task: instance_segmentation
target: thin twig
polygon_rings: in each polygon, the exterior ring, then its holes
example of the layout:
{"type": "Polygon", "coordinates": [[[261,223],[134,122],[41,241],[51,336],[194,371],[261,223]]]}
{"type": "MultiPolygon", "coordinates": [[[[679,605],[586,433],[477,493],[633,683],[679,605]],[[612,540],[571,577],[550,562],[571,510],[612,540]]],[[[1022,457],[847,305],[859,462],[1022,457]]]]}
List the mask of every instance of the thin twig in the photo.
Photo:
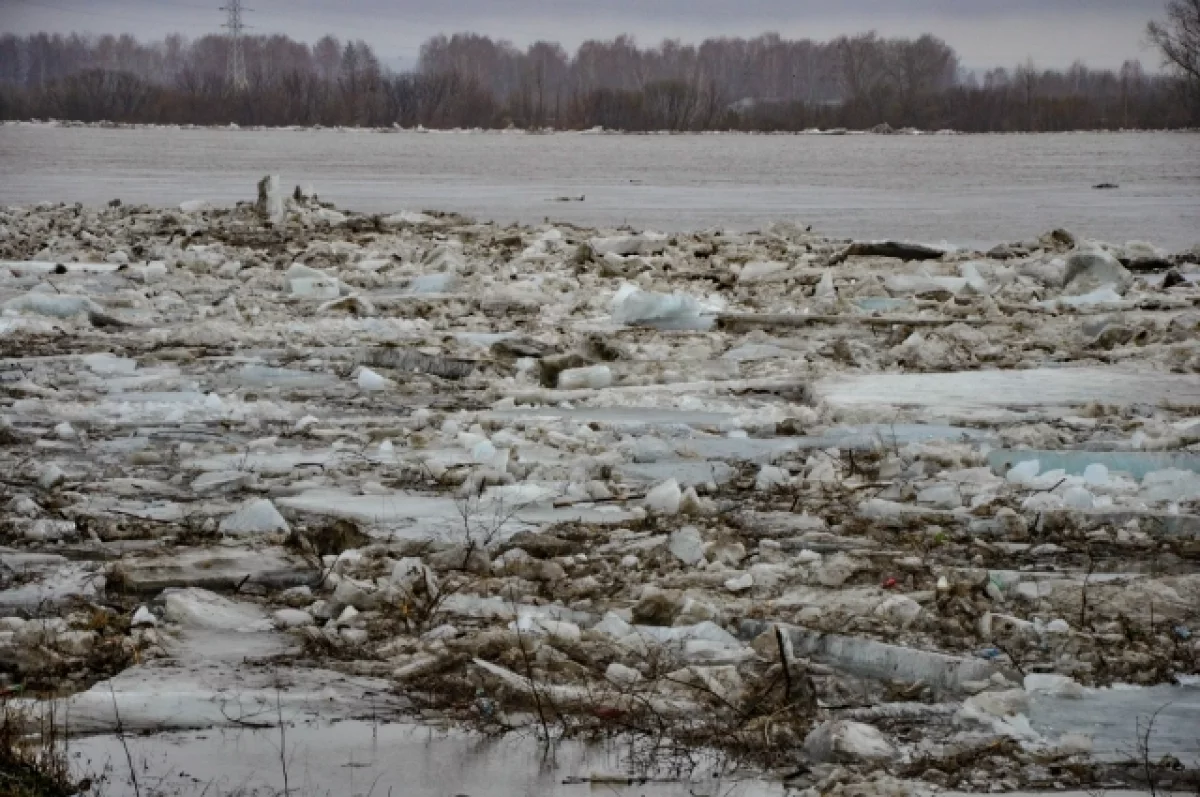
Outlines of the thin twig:
{"type": "Polygon", "coordinates": [[[141,797],[140,788],[132,755],[124,735],[122,722],[120,718],[118,704],[115,694],[115,690],[110,681],[110,693],[114,709],[115,723],[115,733],[123,748],[126,757],[130,775],[130,779],[134,789],[135,797],[141,797]]]}
{"type": "Polygon", "coordinates": [[[277,715],[280,739],[280,761],[283,779],[283,793],[284,797],[288,797],[290,789],[289,786],[289,776],[286,749],[286,731],[285,724],[282,713],[280,691],[278,684],[276,686],[276,703],[277,715]]]}

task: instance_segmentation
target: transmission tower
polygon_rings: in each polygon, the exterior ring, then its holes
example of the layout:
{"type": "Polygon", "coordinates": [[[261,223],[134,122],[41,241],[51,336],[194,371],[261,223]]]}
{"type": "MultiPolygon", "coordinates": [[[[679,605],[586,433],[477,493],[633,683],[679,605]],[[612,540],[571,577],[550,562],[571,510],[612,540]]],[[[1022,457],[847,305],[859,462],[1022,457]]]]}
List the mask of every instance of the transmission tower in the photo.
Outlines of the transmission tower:
{"type": "Polygon", "coordinates": [[[242,34],[246,27],[243,21],[243,14],[251,9],[244,8],[242,0],[228,0],[228,5],[219,8],[227,13],[227,22],[222,26],[229,31],[229,52],[227,72],[228,85],[233,91],[240,92],[244,91],[248,88],[242,34]]]}

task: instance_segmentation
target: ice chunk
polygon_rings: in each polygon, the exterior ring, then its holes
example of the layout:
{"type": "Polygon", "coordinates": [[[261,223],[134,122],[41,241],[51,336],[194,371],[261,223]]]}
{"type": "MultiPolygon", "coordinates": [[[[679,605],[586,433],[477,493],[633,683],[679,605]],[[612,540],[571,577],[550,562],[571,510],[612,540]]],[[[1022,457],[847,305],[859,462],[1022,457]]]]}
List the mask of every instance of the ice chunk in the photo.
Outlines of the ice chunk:
{"type": "Polygon", "coordinates": [[[165,262],[161,261],[153,261],[141,266],[134,266],[130,268],[133,275],[140,278],[144,284],[149,284],[157,282],[168,274],[168,268],[165,262]]]}
{"type": "Polygon", "coordinates": [[[1006,478],[1011,484],[1023,485],[1033,481],[1039,474],[1041,468],[1041,464],[1039,460],[1026,460],[1012,467],[1008,472],[1006,478]]]}
{"type": "Polygon", "coordinates": [[[1200,500],[1200,475],[1192,471],[1169,468],[1168,469],[1147,473],[1142,482],[1142,497],[1151,502],[1174,502],[1200,500]]]}
{"type": "Polygon", "coordinates": [[[1083,477],[1087,485],[1095,487],[1104,486],[1108,485],[1110,481],[1109,470],[1104,464],[1096,463],[1089,464],[1084,472],[1083,477]]]}
{"type": "Polygon", "coordinates": [[[1087,691],[1084,687],[1068,676],[1056,674],[1036,673],[1031,673],[1025,676],[1023,685],[1026,691],[1032,695],[1040,694],[1066,698],[1079,699],[1084,697],[1087,691]]]}
{"type": "Polygon", "coordinates": [[[266,499],[256,499],[249,502],[236,512],[223,520],[218,528],[223,534],[238,535],[264,534],[275,532],[290,532],[290,527],[271,501],[266,499]]]}
{"type": "Polygon", "coordinates": [[[107,376],[120,375],[128,375],[134,373],[137,368],[137,361],[129,358],[118,357],[108,353],[102,352],[83,356],[82,360],[85,366],[94,373],[107,376]]]}
{"type": "MultiPolygon", "coordinates": [[[[1059,634],[1066,634],[1070,632],[1070,625],[1064,620],[1060,618],[1051,621],[1040,629],[1042,633],[1059,634]]],[[[1039,629],[1039,621],[1035,620],[1035,630],[1039,629]]]]}
{"type": "Polygon", "coordinates": [[[814,761],[824,763],[888,762],[897,756],[897,750],[876,727],[862,723],[845,720],[830,720],[816,726],[804,740],[804,752],[814,761]]]}
{"type": "Polygon", "coordinates": [[[615,685],[623,687],[629,687],[638,683],[642,678],[641,673],[634,669],[625,666],[617,662],[613,662],[607,669],[605,675],[606,679],[615,685]]]}
{"type": "Polygon", "coordinates": [[[545,617],[523,615],[514,623],[524,631],[531,631],[535,633],[543,633],[555,641],[569,644],[578,643],[582,634],[578,625],[569,621],[556,620],[545,617]]]}
{"type": "Polygon", "coordinates": [[[800,354],[775,345],[767,344],[746,344],[729,350],[722,355],[722,359],[740,362],[749,362],[789,357],[796,361],[802,361],[800,354]]]}
{"type": "Polygon", "coordinates": [[[59,294],[49,294],[35,291],[6,301],[3,307],[7,311],[33,314],[62,319],[68,319],[83,315],[104,314],[104,309],[88,297],[59,294]]]}
{"type": "Polygon", "coordinates": [[[202,213],[213,209],[213,205],[207,200],[200,199],[198,200],[190,200],[180,203],[179,208],[182,213],[189,214],[202,213]]]}
{"type": "Polygon", "coordinates": [[[189,629],[249,632],[271,630],[272,624],[259,607],[252,604],[235,602],[207,590],[194,588],[170,589],[163,592],[164,616],[167,620],[189,629]]]}
{"type": "Polygon", "coordinates": [[[836,299],[837,295],[831,270],[827,269],[819,281],[814,291],[813,298],[818,300],[827,299],[836,299]]]}
{"type": "Polygon", "coordinates": [[[423,592],[430,597],[439,595],[439,582],[435,572],[423,563],[421,559],[414,557],[406,557],[396,562],[391,573],[391,580],[394,585],[408,593],[423,592]]]}
{"type": "Polygon", "coordinates": [[[667,328],[694,328],[702,326],[701,317],[706,308],[695,298],[686,294],[676,293],[668,295],[644,291],[627,283],[615,295],[612,304],[612,314],[614,322],[625,325],[643,324],[667,328]]]}
{"type": "Polygon", "coordinates": [[[917,496],[917,503],[948,509],[956,509],[962,506],[962,497],[960,489],[955,484],[935,484],[920,491],[917,496]]]}
{"type": "Polygon", "coordinates": [[[290,280],[291,291],[292,295],[308,299],[327,300],[339,298],[340,290],[337,281],[327,277],[297,277],[290,280]]]}
{"type": "Polygon", "coordinates": [[[611,254],[623,256],[638,255],[649,255],[658,254],[664,251],[669,239],[664,235],[647,232],[639,235],[630,235],[592,238],[589,242],[591,249],[599,256],[611,254]]]}
{"type": "Polygon", "coordinates": [[[705,562],[704,542],[697,528],[693,526],[687,526],[673,533],[669,540],[669,549],[674,556],[687,565],[694,566],[705,562]]]}
{"type": "Polygon", "coordinates": [[[66,473],[58,466],[52,462],[44,465],[35,471],[39,486],[47,490],[51,489],[60,485],[66,480],[66,473]]]}
{"type": "Polygon", "coordinates": [[[299,628],[315,624],[315,619],[306,611],[295,609],[280,609],[273,614],[272,618],[276,626],[283,629],[299,628]]]}
{"type": "Polygon", "coordinates": [[[961,294],[967,287],[967,279],[952,277],[939,277],[920,275],[893,275],[887,277],[884,282],[885,289],[894,297],[901,297],[925,294],[943,294],[948,293],[954,295],[961,294]]]}
{"type": "Polygon", "coordinates": [[[751,284],[762,281],[785,270],[788,266],[784,263],[775,261],[767,262],[750,262],[744,266],[738,276],[738,283],[743,284],[751,284]]]}
{"type": "Polygon", "coordinates": [[[871,313],[879,312],[883,313],[896,312],[913,309],[915,305],[912,300],[887,297],[861,297],[852,300],[853,304],[866,312],[871,313]]]}
{"type": "Polygon", "coordinates": [[[1140,241],[1128,241],[1123,248],[1124,259],[1135,262],[1165,262],[1169,260],[1169,256],[1166,251],[1148,242],[1140,241]]]}
{"type": "Polygon", "coordinates": [[[673,478],[658,485],[648,492],[645,499],[645,506],[653,512],[665,515],[674,515],[679,513],[682,497],[682,493],[679,483],[673,478]]]}
{"type": "Polygon", "coordinates": [[[457,274],[451,272],[422,275],[414,278],[410,283],[408,287],[409,292],[415,294],[436,294],[450,292],[458,286],[460,279],[457,274]]]}
{"type": "Polygon", "coordinates": [[[253,480],[253,474],[245,471],[212,471],[199,475],[191,484],[192,490],[198,494],[226,491],[243,486],[253,480]]]}
{"type": "Polygon", "coordinates": [[[599,623],[592,627],[592,631],[609,636],[616,639],[621,639],[635,633],[635,628],[630,623],[623,619],[618,615],[610,611],[604,617],[599,623]]]}
{"type": "Polygon", "coordinates": [[[565,390],[584,389],[601,389],[611,386],[613,382],[613,375],[611,369],[605,365],[594,366],[563,370],[558,377],[558,387],[565,390]]]}
{"type": "Polygon", "coordinates": [[[388,228],[394,228],[409,225],[416,225],[431,224],[437,221],[435,218],[423,213],[408,211],[404,211],[385,217],[381,221],[382,225],[388,228]]]}
{"type": "Polygon", "coordinates": [[[1067,489],[1063,497],[1063,505],[1068,508],[1084,510],[1089,510],[1093,508],[1095,504],[1095,499],[1092,493],[1086,489],[1081,487],[1072,487],[1067,489]]]}
{"type": "Polygon", "coordinates": [[[957,721],[977,722],[989,727],[996,733],[1018,739],[1037,739],[1038,735],[1032,728],[1026,715],[1030,707],[1029,695],[1022,689],[999,692],[984,692],[967,699],[955,716],[957,721]]]}
{"type": "Polygon", "coordinates": [[[786,486],[790,481],[791,475],[786,469],[768,465],[764,465],[760,470],[756,477],[755,486],[758,491],[765,492],[781,486],[786,486]]]}
{"type": "Polygon", "coordinates": [[[152,627],[157,626],[158,621],[154,614],[150,612],[146,606],[140,606],[133,615],[131,622],[132,627],[152,627]]]}
{"type": "Polygon", "coordinates": [[[360,389],[364,391],[378,391],[385,390],[391,384],[389,380],[371,369],[363,366],[359,371],[356,381],[360,389]]]}
{"type": "Polygon", "coordinates": [[[347,219],[346,215],[338,211],[324,207],[320,207],[314,211],[313,215],[319,220],[327,223],[331,225],[339,225],[344,223],[347,219]]]}
{"type": "Polygon", "coordinates": [[[286,220],[286,208],[284,196],[281,187],[279,177],[275,175],[267,175],[258,183],[258,197],[256,208],[259,216],[275,225],[282,225],[286,220]]]}
{"type": "Polygon", "coordinates": [[[754,576],[750,573],[745,573],[740,576],[729,579],[724,582],[725,589],[734,593],[740,593],[751,589],[754,585],[754,576]]]}
{"type": "Polygon", "coordinates": [[[915,621],[922,611],[921,605],[914,600],[904,595],[894,595],[884,600],[874,611],[875,615],[886,619],[896,625],[905,628],[909,626],[915,621]]]}
{"type": "MultiPolygon", "coordinates": [[[[475,462],[492,468],[499,473],[506,472],[509,464],[510,456],[510,448],[497,448],[491,441],[484,439],[471,446],[471,456],[475,462]]],[[[526,490],[533,488],[534,493],[539,497],[543,496],[544,489],[535,485],[525,485],[526,490]]]]}
{"type": "Polygon", "coordinates": [[[967,292],[981,296],[985,296],[991,294],[991,288],[989,284],[980,273],[975,262],[965,262],[960,267],[960,274],[965,279],[967,292]]]}
{"type": "Polygon", "coordinates": [[[1078,295],[1065,295],[1056,299],[1040,302],[1039,306],[1053,309],[1060,306],[1068,306],[1077,308],[1090,306],[1121,303],[1124,298],[1111,286],[1104,286],[1093,291],[1078,295]]]}
{"type": "Polygon", "coordinates": [[[1132,282],[1132,275],[1118,260],[1098,245],[1089,243],[1081,246],[1067,256],[1064,277],[1064,293],[1073,296],[1080,296],[1093,293],[1107,287],[1114,293],[1122,293],[1132,282]]]}

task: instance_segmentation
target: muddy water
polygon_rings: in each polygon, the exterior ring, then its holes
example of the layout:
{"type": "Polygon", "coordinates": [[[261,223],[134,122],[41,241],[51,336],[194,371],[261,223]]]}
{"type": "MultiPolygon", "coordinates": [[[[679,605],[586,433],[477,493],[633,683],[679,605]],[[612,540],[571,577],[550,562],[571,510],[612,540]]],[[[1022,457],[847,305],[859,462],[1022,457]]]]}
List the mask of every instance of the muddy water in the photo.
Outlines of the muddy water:
{"type": "MultiPolygon", "coordinates": [[[[375,725],[365,722],[344,722],[333,725],[315,724],[289,727],[282,741],[278,731],[226,730],[163,734],[127,739],[142,792],[167,793],[180,797],[237,794],[249,797],[279,794],[284,786],[284,764],[279,753],[283,746],[289,795],[355,797],[394,795],[400,797],[571,797],[596,794],[633,797],[783,797],[784,786],[763,781],[716,778],[702,767],[687,778],[675,778],[664,770],[657,780],[628,784],[615,779],[625,771],[627,747],[618,744],[594,746],[563,742],[549,752],[531,737],[488,739],[459,732],[442,732],[411,725],[375,725]],[[606,782],[578,782],[593,778],[606,782]]],[[[80,774],[106,773],[103,793],[111,797],[135,795],[124,748],[116,737],[107,736],[72,741],[72,757],[80,774]]]]}
{"type": "Polygon", "coordinates": [[[669,230],[724,226],[747,228],[778,219],[798,220],[830,235],[888,237],[981,244],[1029,238],[1057,225],[1106,241],[1147,240],[1176,250],[1200,242],[1200,137],[1193,134],[1081,134],[1013,136],[639,136],[373,133],[332,131],[125,130],[0,126],[0,204],[59,200],[101,204],[113,198],[165,206],[200,197],[224,203],[251,198],[253,180],[267,172],[279,173],[286,183],[312,183],[323,197],[353,209],[376,212],[426,208],[461,211],[483,219],[537,223],[545,217],[590,225],[631,225],[669,230]],[[1093,190],[1101,182],[1120,184],[1118,191],[1093,190]],[[585,197],[583,202],[555,202],[564,196],[585,197]]]}

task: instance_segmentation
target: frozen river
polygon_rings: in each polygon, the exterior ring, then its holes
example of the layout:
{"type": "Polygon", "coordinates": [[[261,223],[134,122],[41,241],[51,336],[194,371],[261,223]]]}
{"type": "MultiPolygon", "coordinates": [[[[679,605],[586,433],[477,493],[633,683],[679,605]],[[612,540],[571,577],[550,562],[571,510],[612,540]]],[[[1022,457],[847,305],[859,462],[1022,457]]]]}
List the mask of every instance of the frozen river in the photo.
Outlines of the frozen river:
{"type": "Polygon", "coordinates": [[[538,222],[546,217],[589,225],[621,225],[671,230],[721,226],[748,229],[776,219],[793,219],[838,236],[887,237],[979,244],[1027,238],[1059,225],[1105,241],[1147,240],[1175,250],[1200,242],[1200,136],[1193,134],[1074,134],[1003,136],[754,136],[720,135],[652,136],[379,133],[350,131],[120,130],[0,125],[0,203],[28,203],[45,200],[102,203],[114,198],[162,206],[200,197],[223,203],[252,197],[253,181],[266,172],[279,173],[286,183],[311,183],[323,197],[355,210],[438,209],[460,211],[484,220],[538,222]],[[584,202],[557,203],[559,196],[585,196],[584,202]],[[1118,190],[1094,190],[1097,183],[1118,183],[1118,190]]]}

